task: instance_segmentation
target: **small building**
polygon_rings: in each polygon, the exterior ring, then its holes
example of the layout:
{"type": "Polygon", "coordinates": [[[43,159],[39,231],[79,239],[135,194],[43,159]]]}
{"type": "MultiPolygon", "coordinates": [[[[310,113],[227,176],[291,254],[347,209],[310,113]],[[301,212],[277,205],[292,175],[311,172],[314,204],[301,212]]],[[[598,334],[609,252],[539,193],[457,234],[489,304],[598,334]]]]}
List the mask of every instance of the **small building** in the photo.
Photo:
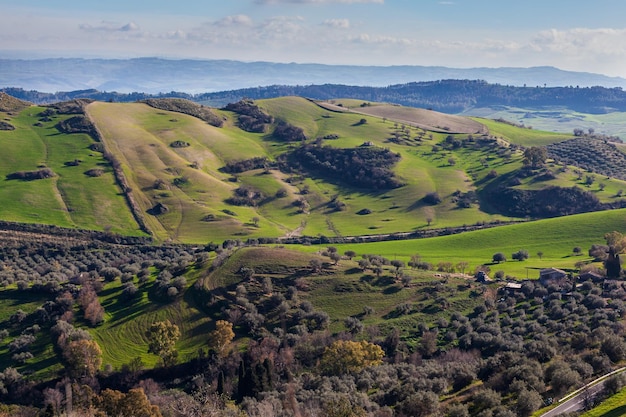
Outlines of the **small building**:
{"type": "Polygon", "coordinates": [[[565,283],[569,275],[565,271],[555,268],[546,268],[540,270],[540,274],[539,281],[542,285],[547,286],[553,284],[557,285],[561,285],[565,283]]]}
{"type": "Polygon", "coordinates": [[[583,282],[585,281],[600,282],[604,281],[605,277],[602,275],[596,272],[590,271],[582,273],[578,277],[578,281],[582,281],[583,282]]]}
{"type": "Polygon", "coordinates": [[[522,289],[522,284],[518,282],[507,282],[505,286],[505,287],[507,290],[518,291],[522,289]]]}

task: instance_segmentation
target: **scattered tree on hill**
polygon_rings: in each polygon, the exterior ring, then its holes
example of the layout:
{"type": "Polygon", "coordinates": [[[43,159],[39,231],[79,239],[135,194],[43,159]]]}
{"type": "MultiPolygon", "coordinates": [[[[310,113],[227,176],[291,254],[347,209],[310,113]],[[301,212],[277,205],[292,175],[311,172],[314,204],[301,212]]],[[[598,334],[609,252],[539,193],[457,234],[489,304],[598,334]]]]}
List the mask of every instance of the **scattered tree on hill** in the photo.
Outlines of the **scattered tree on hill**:
{"type": "Polygon", "coordinates": [[[512,259],[520,261],[523,261],[529,258],[529,253],[527,250],[523,249],[522,249],[512,254],[512,259]]]}
{"type": "Polygon", "coordinates": [[[71,341],[64,350],[63,354],[67,365],[66,369],[71,376],[75,378],[92,377],[97,373],[102,363],[102,352],[98,344],[93,340],[82,339],[82,340],[71,341]]]}
{"type": "Polygon", "coordinates": [[[533,146],[534,147],[527,148],[524,152],[524,165],[525,165],[531,168],[536,169],[543,167],[547,158],[547,151],[545,147],[533,146]]]}
{"type": "Polygon", "coordinates": [[[146,333],[146,337],[148,338],[148,352],[159,356],[165,366],[170,366],[176,363],[178,353],[175,347],[175,345],[181,335],[180,331],[177,325],[172,323],[168,320],[157,322],[152,324],[146,333]]]}
{"type": "Polygon", "coordinates": [[[507,261],[506,260],[506,258],[503,252],[498,252],[494,254],[492,258],[492,261],[498,263],[507,261]]]}
{"type": "Polygon", "coordinates": [[[228,351],[230,344],[235,336],[233,330],[233,324],[225,320],[218,320],[216,323],[216,328],[210,333],[209,338],[209,346],[220,356],[224,356],[228,351]]]}
{"type": "Polygon", "coordinates": [[[158,407],[151,404],[143,389],[144,388],[134,388],[130,390],[125,394],[119,391],[106,388],[94,401],[97,409],[101,410],[105,415],[110,416],[147,417],[162,417],[161,413],[158,407]]]}
{"type": "Polygon", "coordinates": [[[339,340],[334,342],[326,348],[322,357],[321,367],[325,373],[333,375],[340,375],[347,372],[356,372],[366,367],[380,365],[384,356],[384,353],[380,346],[364,340],[359,342],[344,340],[339,340]]]}

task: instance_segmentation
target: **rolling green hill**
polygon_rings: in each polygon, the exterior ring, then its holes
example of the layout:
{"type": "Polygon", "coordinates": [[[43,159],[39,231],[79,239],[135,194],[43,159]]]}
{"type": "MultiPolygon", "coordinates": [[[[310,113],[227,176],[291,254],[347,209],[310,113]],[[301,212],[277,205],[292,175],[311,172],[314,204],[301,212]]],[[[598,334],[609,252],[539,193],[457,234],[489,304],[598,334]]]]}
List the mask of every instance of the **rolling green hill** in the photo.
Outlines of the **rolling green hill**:
{"type": "MultiPolygon", "coordinates": [[[[200,243],[261,238],[375,235],[525,218],[522,214],[505,215],[493,202],[496,187],[509,186],[505,179],[519,177],[516,189],[531,191],[551,186],[568,187],[588,187],[603,204],[616,204],[626,183],[612,178],[597,181],[598,190],[585,183],[585,177],[566,166],[549,165],[550,177],[537,180],[539,174],[520,176],[523,158],[521,146],[534,146],[562,141],[570,136],[533,130],[484,119],[470,119],[424,110],[349,100],[316,103],[299,97],[284,97],[255,103],[273,122],[264,124],[258,133],[240,129],[239,115],[231,111],[200,108],[194,110],[211,116],[212,124],[186,114],[165,110],[167,102],[156,108],[143,103],[114,103],[92,102],[84,110],[97,129],[95,140],[85,133],[64,133],[55,127],[72,116],[32,106],[4,117],[18,129],[0,132],[6,151],[2,156],[2,176],[50,168],[55,176],[40,180],[5,179],[0,185],[3,200],[12,202],[0,208],[0,219],[109,231],[129,235],[143,234],[132,216],[142,221],[157,241],[200,243]],[[400,158],[389,168],[399,187],[371,188],[349,182],[348,176],[326,170],[321,162],[316,169],[290,166],[289,157],[301,144],[277,135],[279,124],[299,128],[309,145],[346,149],[354,155],[365,153],[363,144],[372,149],[387,149],[400,158]],[[255,158],[266,162],[234,173],[224,167],[255,158]],[[113,157],[126,184],[121,189],[107,157],[113,157]],[[98,138],[105,155],[93,150],[98,138]],[[132,213],[123,198],[136,204],[132,213]],[[97,169],[99,176],[85,175],[97,169]]],[[[350,168],[347,160],[346,174],[355,170],[363,178],[373,177],[371,167],[350,168]]]]}

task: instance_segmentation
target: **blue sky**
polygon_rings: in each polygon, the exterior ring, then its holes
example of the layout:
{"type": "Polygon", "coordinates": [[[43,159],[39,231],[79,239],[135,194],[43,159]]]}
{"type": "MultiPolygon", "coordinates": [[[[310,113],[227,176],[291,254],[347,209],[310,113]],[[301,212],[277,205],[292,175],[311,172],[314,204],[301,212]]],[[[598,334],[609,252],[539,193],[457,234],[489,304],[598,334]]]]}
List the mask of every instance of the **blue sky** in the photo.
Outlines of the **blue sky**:
{"type": "Polygon", "coordinates": [[[0,26],[0,57],[15,58],[61,57],[112,58],[146,57],[180,58],[366,65],[437,65],[453,67],[553,66],[569,70],[594,72],[626,78],[626,0],[284,0],[109,0],[105,1],[77,0],[0,0],[3,22],[0,26]]]}

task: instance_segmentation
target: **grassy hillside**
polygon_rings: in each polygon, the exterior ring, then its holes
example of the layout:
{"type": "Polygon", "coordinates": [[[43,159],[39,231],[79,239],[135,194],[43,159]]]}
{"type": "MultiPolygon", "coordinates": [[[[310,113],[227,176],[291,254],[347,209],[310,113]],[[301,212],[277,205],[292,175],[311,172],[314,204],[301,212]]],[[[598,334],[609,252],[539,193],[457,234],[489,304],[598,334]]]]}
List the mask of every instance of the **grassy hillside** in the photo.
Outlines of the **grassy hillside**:
{"type": "MultiPolygon", "coordinates": [[[[513,219],[501,214],[484,195],[522,167],[523,156],[517,145],[539,145],[561,140],[569,136],[537,131],[482,119],[470,119],[424,110],[346,100],[320,105],[297,96],[258,101],[259,108],[275,120],[261,133],[249,133],[238,127],[238,115],[232,112],[212,110],[223,123],[220,128],[188,115],[159,109],[140,103],[92,103],[85,109],[101,134],[105,149],[119,162],[141,216],[158,241],[200,243],[263,237],[324,236],[347,236],[391,233],[513,219]],[[282,121],[302,129],[307,143],[356,150],[365,145],[399,154],[399,161],[391,169],[401,187],[381,189],[361,188],[346,181],[345,176],[309,170],[298,172],[278,167],[278,161],[301,144],[277,138],[273,131],[282,121]],[[253,158],[266,158],[266,166],[237,173],[224,172],[226,164],[253,158]],[[234,205],[233,195],[250,192],[259,194],[254,204],[234,205]],[[428,196],[436,195],[438,201],[428,201],[428,196]],[[305,209],[297,200],[306,201],[305,209]]],[[[48,166],[57,176],[36,181],[6,180],[0,184],[0,195],[9,203],[0,208],[0,217],[4,220],[45,223],[130,234],[141,234],[113,178],[112,170],[100,153],[88,149],[94,140],[84,133],[62,134],[54,126],[69,115],[54,115],[49,121],[40,121],[43,108],[31,107],[14,116],[7,116],[19,129],[0,132],[8,152],[2,154],[2,176],[48,166]],[[83,174],[94,167],[102,170],[102,176],[93,177],[83,174]]],[[[536,190],[553,185],[564,187],[581,186],[595,194],[604,203],[616,203],[626,182],[599,178],[593,186],[587,187],[585,175],[575,174],[575,168],[551,167],[552,179],[523,178],[516,187],[522,190],[536,190]]],[[[372,173],[367,167],[362,174],[367,177],[372,173]]]]}
{"type": "Polygon", "coordinates": [[[108,230],[129,235],[141,234],[116,184],[111,170],[101,153],[93,151],[89,148],[95,141],[86,134],[61,134],[54,125],[71,116],[65,115],[53,115],[47,118],[39,114],[46,109],[32,106],[5,118],[15,126],[15,130],[0,132],[3,151],[0,156],[0,198],[3,202],[0,208],[0,219],[18,222],[54,224],[59,226],[97,230],[108,230]],[[51,169],[55,175],[51,178],[30,181],[6,178],[11,174],[22,171],[36,171],[45,168],[51,169]],[[95,177],[85,174],[91,169],[101,169],[102,175],[95,177]]]}
{"type": "MultiPolygon", "coordinates": [[[[413,254],[419,254],[423,261],[429,262],[436,266],[439,262],[450,262],[454,265],[463,261],[469,262],[470,270],[481,264],[488,264],[493,272],[501,270],[507,274],[519,278],[538,278],[538,269],[552,267],[574,269],[577,262],[588,261],[587,250],[591,245],[604,243],[603,235],[614,230],[621,231],[626,230],[626,210],[615,210],[604,212],[588,213],[505,226],[455,235],[425,239],[357,244],[341,244],[335,245],[341,254],[350,249],[360,254],[378,254],[393,259],[398,259],[408,262],[413,254]],[[522,263],[511,259],[511,254],[521,249],[527,250],[531,257],[522,263]],[[497,264],[492,264],[492,255],[497,252],[503,252],[509,261],[497,264]],[[581,256],[575,256],[572,249],[577,246],[581,247],[583,251],[581,256]],[[541,259],[536,253],[542,252],[541,259]]],[[[306,251],[318,251],[319,247],[301,247],[306,251]]]]}
{"type": "Polygon", "coordinates": [[[335,147],[357,147],[366,142],[401,153],[401,160],[395,171],[405,185],[398,189],[375,191],[358,189],[329,178],[312,176],[297,182],[287,181],[289,177],[272,168],[268,174],[255,170],[237,174],[237,182],[219,169],[229,162],[263,155],[271,161],[295,145],[274,140],[269,134],[248,133],[236,128],[236,114],[221,112],[227,120],[223,128],[216,128],[184,115],[159,111],[140,104],[94,103],[88,107],[88,112],[98,126],[109,149],[122,161],[142,209],[146,212],[159,201],[171,209],[163,215],[147,217],[157,237],[192,242],[218,241],[233,237],[244,239],[260,236],[282,236],[294,234],[338,236],[405,231],[427,226],[426,216],[435,218],[437,227],[502,219],[502,216],[487,214],[474,207],[461,211],[455,210],[451,195],[457,190],[466,192],[474,188],[466,170],[486,156],[479,153],[433,152],[432,148],[444,135],[406,127],[410,139],[397,141],[395,132],[404,128],[397,123],[374,117],[362,124],[363,115],[331,112],[301,98],[282,98],[258,102],[259,106],[278,120],[286,120],[302,129],[309,140],[331,136],[337,139],[323,141],[335,147]],[[255,207],[233,207],[224,202],[242,185],[251,186],[262,191],[267,198],[255,207]],[[426,194],[437,191],[444,199],[444,204],[429,209],[420,201],[426,194]],[[306,198],[311,208],[308,213],[300,213],[291,203],[300,197],[306,198]],[[333,198],[338,198],[347,205],[345,210],[336,213],[327,206],[333,198]],[[175,139],[190,143],[190,147],[174,149],[169,146],[175,139]],[[280,189],[287,191],[284,198],[270,198],[280,189]],[[166,190],[154,189],[156,180],[166,183],[166,190]],[[178,187],[172,184],[178,177],[189,180],[178,187]],[[365,217],[355,214],[366,208],[372,213],[365,217]],[[449,165],[450,157],[460,161],[459,167],[449,165]],[[208,215],[214,220],[207,222],[200,221],[208,215]],[[301,191],[306,188],[308,193],[305,197],[301,191]]]}

